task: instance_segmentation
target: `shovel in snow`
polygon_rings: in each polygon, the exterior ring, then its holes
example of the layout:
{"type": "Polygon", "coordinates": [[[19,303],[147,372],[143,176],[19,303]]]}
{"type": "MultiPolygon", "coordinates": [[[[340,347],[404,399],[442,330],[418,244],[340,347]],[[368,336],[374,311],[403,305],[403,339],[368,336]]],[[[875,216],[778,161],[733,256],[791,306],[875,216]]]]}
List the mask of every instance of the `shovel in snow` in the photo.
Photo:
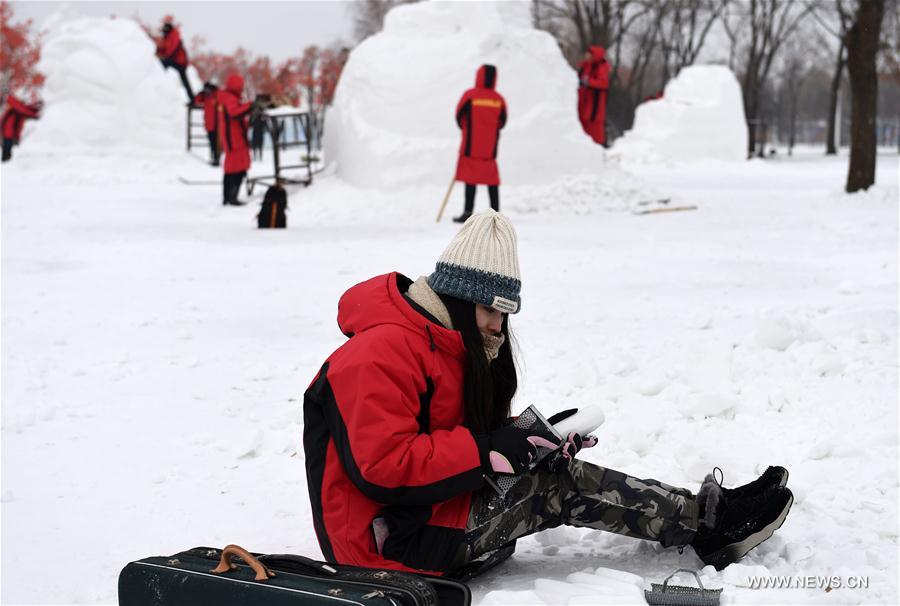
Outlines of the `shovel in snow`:
{"type": "Polygon", "coordinates": [[[453,178],[450,183],[450,184],[441,204],[438,215],[437,214],[436,222],[440,222],[442,216],[445,208],[449,199],[451,192],[456,181],[455,174],[453,178]]]}
{"type": "Polygon", "coordinates": [[[688,569],[678,569],[666,578],[662,584],[651,583],[652,590],[645,590],[645,598],[650,606],[719,606],[722,589],[705,589],[699,576],[695,571],[688,569]],[[685,572],[693,574],[699,587],[695,587],[675,585],[669,585],[669,581],[679,572],[685,572]]]}

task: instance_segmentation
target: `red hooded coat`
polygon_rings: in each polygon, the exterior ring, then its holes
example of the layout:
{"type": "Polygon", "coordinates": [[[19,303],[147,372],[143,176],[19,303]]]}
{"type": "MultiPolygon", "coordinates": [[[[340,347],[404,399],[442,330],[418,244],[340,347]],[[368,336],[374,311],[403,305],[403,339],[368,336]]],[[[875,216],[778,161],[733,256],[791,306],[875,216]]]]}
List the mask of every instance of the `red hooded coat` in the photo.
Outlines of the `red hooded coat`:
{"type": "Polygon", "coordinates": [[[609,84],[610,66],[605,57],[605,50],[599,46],[590,46],[591,59],[579,63],[579,75],[578,108],[579,118],[586,133],[598,144],[604,144],[606,140],[605,127],[606,103],[609,84]]]}
{"type": "Polygon", "coordinates": [[[175,64],[181,67],[187,67],[188,61],[186,52],[183,45],[179,31],[173,26],[159,41],[157,45],[157,56],[163,60],[170,60],[175,64]]]}
{"type": "Polygon", "coordinates": [[[39,108],[24,103],[11,94],[7,96],[7,108],[2,118],[2,135],[4,139],[11,139],[17,143],[20,139],[25,120],[37,118],[39,114],[39,108]]]}
{"type": "Polygon", "coordinates": [[[232,74],[227,78],[224,90],[218,91],[219,115],[218,127],[221,147],[225,154],[224,165],[224,174],[231,174],[248,171],[251,163],[247,136],[248,122],[247,117],[251,107],[251,102],[242,103],[241,99],[244,83],[243,78],[237,74],[232,74]]]}
{"type": "Polygon", "coordinates": [[[507,111],[504,98],[494,90],[496,83],[496,68],[491,65],[482,65],[477,72],[475,88],[467,90],[458,103],[456,111],[456,122],[462,130],[462,139],[459,151],[456,180],[471,184],[499,185],[500,181],[496,158],[500,131],[506,123],[507,111]]]}
{"type": "Polygon", "coordinates": [[[482,464],[475,436],[463,425],[463,400],[464,346],[459,332],[447,329],[404,296],[411,281],[397,272],[370,279],[349,289],[340,299],[337,324],[349,340],[329,357],[304,395],[304,442],[308,488],[315,530],[325,559],[335,563],[438,574],[447,570],[462,544],[472,492],[483,485],[482,464]],[[371,523],[383,517],[390,532],[379,553],[371,523]]]}

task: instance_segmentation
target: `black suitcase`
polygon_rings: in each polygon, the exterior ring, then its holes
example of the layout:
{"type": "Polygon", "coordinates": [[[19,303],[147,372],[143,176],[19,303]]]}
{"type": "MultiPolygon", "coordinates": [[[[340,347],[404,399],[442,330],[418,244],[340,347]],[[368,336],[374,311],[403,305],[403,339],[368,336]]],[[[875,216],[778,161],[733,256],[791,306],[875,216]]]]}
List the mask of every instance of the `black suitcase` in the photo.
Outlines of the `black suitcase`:
{"type": "Polygon", "coordinates": [[[308,605],[325,606],[469,606],[472,594],[465,584],[451,579],[421,576],[402,572],[333,565],[294,555],[267,555],[251,554],[231,544],[223,550],[199,547],[167,557],[151,557],[129,563],[120,573],[118,585],[118,602],[120,606],[192,606],[196,605],[285,606],[308,605]]]}

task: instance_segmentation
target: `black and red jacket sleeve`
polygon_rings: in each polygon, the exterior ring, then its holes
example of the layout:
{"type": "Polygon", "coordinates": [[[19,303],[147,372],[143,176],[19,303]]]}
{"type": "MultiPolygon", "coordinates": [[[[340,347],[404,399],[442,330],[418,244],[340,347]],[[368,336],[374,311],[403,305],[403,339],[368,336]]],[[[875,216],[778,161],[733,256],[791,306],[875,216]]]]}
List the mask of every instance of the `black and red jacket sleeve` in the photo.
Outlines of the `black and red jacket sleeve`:
{"type": "Polygon", "coordinates": [[[429,505],[446,501],[465,492],[476,490],[483,485],[482,464],[478,442],[470,431],[461,425],[453,428],[424,431],[420,424],[423,400],[421,396],[427,389],[425,377],[402,340],[367,333],[353,338],[367,340],[365,344],[336,354],[323,369],[307,393],[320,407],[340,461],[348,477],[363,494],[374,501],[390,505],[429,505]]]}
{"type": "Polygon", "coordinates": [[[181,40],[180,35],[177,30],[173,28],[162,40],[159,46],[159,55],[162,59],[175,60],[175,56],[179,49],[181,44],[181,40]]]}
{"type": "Polygon", "coordinates": [[[464,120],[468,117],[470,121],[471,115],[471,99],[472,95],[471,91],[467,91],[460,99],[457,105],[456,112],[456,121],[460,129],[465,129],[464,120]]]}
{"type": "Polygon", "coordinates": [[[233,95],[229,95],[224,105],[223,103],[225,111],[230,119],[240,119],[246,117],[249,113],[252,106],[252,102],[241,103],[239,99],[233,95]]]}

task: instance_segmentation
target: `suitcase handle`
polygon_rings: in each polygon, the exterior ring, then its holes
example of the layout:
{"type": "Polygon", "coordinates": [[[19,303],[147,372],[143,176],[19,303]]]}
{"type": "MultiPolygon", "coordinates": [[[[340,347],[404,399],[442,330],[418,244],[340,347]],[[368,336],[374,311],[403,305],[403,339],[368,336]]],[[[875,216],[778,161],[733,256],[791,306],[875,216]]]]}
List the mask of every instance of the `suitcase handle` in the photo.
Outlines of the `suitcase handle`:
{"type": "Polygon", "coordinates": [[[272,565],[277,567],[279,563],[287,563],[302,566],[327,576],[333,576],[338,574],[338,570],[327,563],[316,561],[306,557],[290,554],[268,554],[260,557],[260,561],[266,564],[272,565]]]}
{"type": "Polygon", "coordinates": [[[218,574],[226,573],[237,568],[237,566],[231,562],[232,557],[236,555],[240,557],[256,574],[255,581],[265,581],[277,575],[273,572],[263,565],[257,558],[241,547],[237,545],[232,544],[225,547],[221,554],[219,565],[210,572],[218,574]]]}

